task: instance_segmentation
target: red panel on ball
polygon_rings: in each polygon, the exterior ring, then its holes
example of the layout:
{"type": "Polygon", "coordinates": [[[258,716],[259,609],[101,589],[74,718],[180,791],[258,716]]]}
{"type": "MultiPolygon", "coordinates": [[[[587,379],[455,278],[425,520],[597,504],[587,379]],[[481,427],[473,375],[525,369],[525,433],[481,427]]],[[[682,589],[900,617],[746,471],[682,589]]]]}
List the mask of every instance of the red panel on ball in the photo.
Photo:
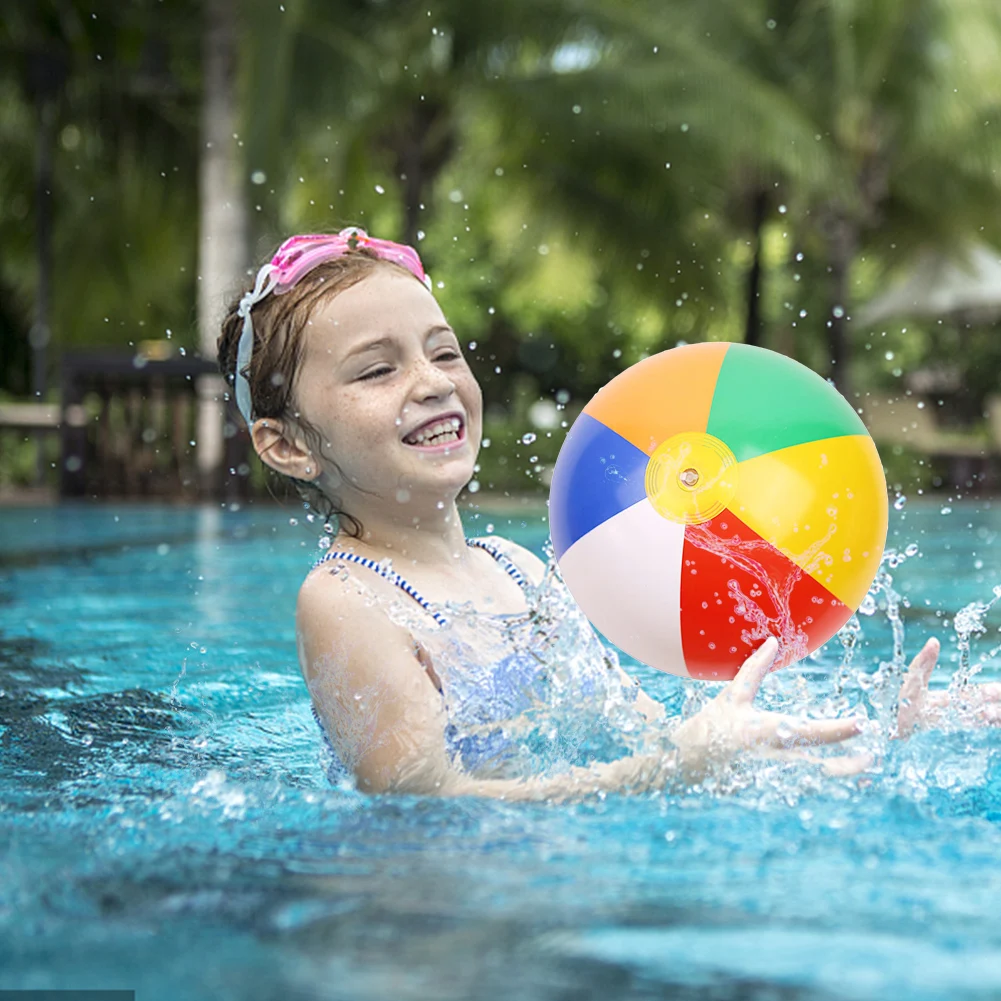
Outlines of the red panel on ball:
{"type": "Polygon", "coordinates": [[[780,638],[781,648],[775,664],[778,668],[801,658],[827,641],[850,618],[851,610],[813,578],[749,528],[727,509],[707,523],[686,528],[681,579],[681,616],[682,642],[687,669],[693,679],[731,680],[746,657],[770,635],[780,638]]]}

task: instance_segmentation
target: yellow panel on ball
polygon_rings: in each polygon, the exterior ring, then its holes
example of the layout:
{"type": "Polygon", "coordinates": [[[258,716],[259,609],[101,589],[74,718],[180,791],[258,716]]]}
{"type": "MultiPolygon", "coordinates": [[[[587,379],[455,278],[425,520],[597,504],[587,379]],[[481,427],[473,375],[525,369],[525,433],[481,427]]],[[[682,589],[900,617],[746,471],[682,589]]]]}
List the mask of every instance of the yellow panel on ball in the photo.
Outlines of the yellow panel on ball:
{"type": "Polygon", "coordinates": [[[881,559],[888,513],[882,466],[874,444],[868,435],[853,435],[814,441],[767,453],[738,464],[740,483],[738,500],[730,506],[744,522],[853,610],[862,602],[881,559]]]}

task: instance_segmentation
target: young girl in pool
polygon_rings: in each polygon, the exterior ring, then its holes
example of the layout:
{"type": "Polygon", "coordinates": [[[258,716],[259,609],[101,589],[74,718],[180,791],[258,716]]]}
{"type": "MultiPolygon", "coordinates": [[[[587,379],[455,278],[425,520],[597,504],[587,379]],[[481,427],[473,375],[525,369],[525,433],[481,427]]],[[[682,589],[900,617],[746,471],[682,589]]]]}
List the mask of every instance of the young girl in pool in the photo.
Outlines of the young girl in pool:
{"type": "MultiPolygon", "coordinates": [[[[639,791],[696,784],[748,753],[809,759],[809,747],[843,742],[860,732],[860,719],[801,719],[756,709],[752,702],[778,651],[774,638],[762,645],[716,698],[677,728],[666,725],[664,708],[631,681],[567,597],[559,579],[533,553],[502,538],[466,539],[455,499],[473,476],[483,427],[481,391],[413,249],[349,229],[337,235],[294,236],[284,243],[224,320],[218,356],[261,459],[298,486],[313,508],[337,525],[330,549],[301,585],[297,611],[298,655],[316,715],[340,767],[365,791],[555,800],[600,792],[639,791]],[[550,775],[534,771],[527,733],[541,710],[560,703],[580,706],[587,733],[575,732],[581,763],[550,775]],[[620,737],[618,758],[595,761],[588,748],[607,749],[612,716],[620,737]],[[589,720],[583,706],[598,707],[589,720]]],[[[927,705],[926,684],[939,652],[933,639],[912,663],[901,701],[899,732],[905,736],[922,716],[941,708],[927,705]]],[[[850,774],[868,766],[869,756],[855,754],[817,759],[829,773],[850,774]]]]}

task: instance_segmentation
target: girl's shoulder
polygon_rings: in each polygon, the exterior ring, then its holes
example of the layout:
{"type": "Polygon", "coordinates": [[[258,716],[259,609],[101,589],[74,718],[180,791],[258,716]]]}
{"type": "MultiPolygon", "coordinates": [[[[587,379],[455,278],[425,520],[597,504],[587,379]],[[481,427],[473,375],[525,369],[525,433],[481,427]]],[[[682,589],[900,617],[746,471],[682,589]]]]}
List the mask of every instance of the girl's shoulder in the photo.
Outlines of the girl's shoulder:
{"type": "Polygon", "coordinates": [[[380,591],[377,587],[379,579],[368,579],[366,575],[353,572],[356,568],[355,564],[335,558],[324,561],[319,561],[312,567],[303,580],[299,590],[297,606],[300,614],[332,609],[343,605],[350,610],[361,604],[370,606],[377,603],[380,591]]]}
{"type": "Polygon", "coordinates": [[[361,574],[349,572],[348,565],[332,559],[313,568],[303,581],[297,597],[296,618],[297,630],[301,637],[319,637],[349,643],[360,636],[370,638],[377,633],[397,639],[404,639],[410,633],[392,613],[392,589],[379,577],[368,580],[361,574]]]}
{"type": "Polygon", "coordinates": [[[479,538],[506,557],[527,577],[533,586],[539,586],[545,574],[546,564],[530,550],[510,540],[500,536],[492,535],[479,538]]]}

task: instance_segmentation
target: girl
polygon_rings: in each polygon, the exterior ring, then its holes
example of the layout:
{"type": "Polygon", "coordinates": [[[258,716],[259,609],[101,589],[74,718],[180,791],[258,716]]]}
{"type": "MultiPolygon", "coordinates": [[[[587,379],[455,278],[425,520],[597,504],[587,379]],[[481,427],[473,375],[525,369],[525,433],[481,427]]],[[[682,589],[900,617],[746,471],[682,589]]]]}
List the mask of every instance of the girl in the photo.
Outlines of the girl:
{"type": "MultiPolygon", "coordinates": [[[[481,439],[482,401],[479,387],[437,302],[416,251],[351,228],[336,235],[296,236],[286,241],[224,321],[218,355],[261,460],[294,482],[314,509],[338,526],[330,549],[301,585],[297,613],[298,653],[316,715],[332,746],[336,768],[349,772],[363,791],[554,800],[604,791],[638,791],[695,784],[749,752],[784,757],[808,757],[807,747],[843,742],[860,732],[860,719],[808,720],[758,710],[752,702],[777,653],[777,641],[768,640],[710,704],[669,733],[663,708],[628,678],[573,604],[557,576],[532,553],[502,538],[465,539],[455,498],[472,477],[481,439]],[[585,761],[556,774],[539,775],[532,739],[585,761]],[[574,708],[576,724],[554,736],[552,723],[560,706],[574,708]]],[[[939,646],[931,640],[911,666],[899,727],[907,733],[924,710],[924,692],[939,646]]],[[[867,766],[867,755],[818,758],[829,773],[850,774],[867,766]]]]}

